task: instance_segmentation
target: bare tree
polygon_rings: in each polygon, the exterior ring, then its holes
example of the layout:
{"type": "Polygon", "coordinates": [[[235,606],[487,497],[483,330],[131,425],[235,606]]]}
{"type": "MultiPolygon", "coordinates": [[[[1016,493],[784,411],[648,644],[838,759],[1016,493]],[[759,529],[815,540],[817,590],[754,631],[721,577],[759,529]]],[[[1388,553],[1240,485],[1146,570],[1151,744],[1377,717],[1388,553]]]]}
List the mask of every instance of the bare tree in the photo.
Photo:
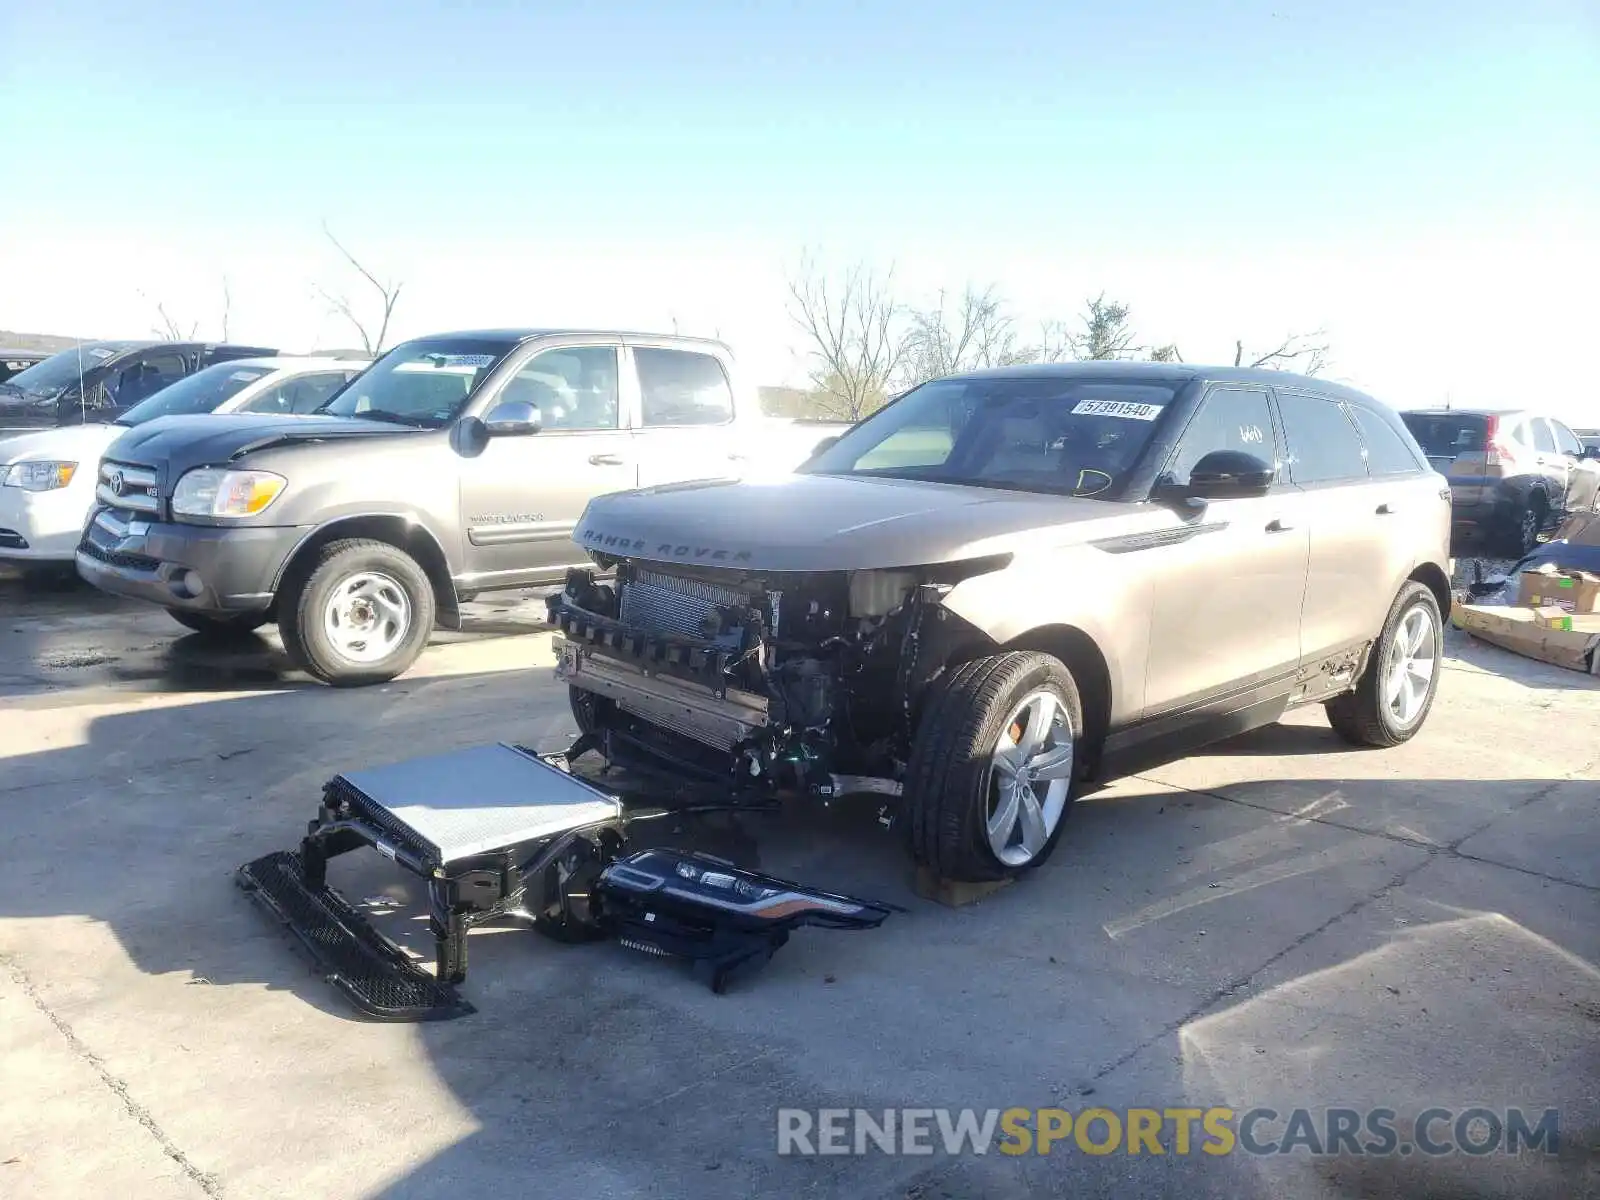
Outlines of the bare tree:
{"type": "Polygon", "coordinates": [[[1103,293],[1088,302],[1082,321],[1082,332],[1070,337],[1070,345],[1079,360],[1115,360],[1130,357],[1135,351],[1134,336],[1130,322],[1131,309],[1125,304],[1106,300],[1103,293]]]}
{"type": "Polygon", "coordinates": [[[227,342],[230,337],[231,297],[231,288],[228,276],[224,275],[222,279],[222,304],[220,326],[220,337],[223,342],[227,342]]]}
{"type": "Polygon", "coordinates": [[[1074,336],[1069,325],[1062,320],[1045,320],[1040,323],[1039,342],[1027,351],[1027,361],[1042,363],[1055,363],[1069,360],[1074,357],[1074,336]]]}
{"type": "Polygon", "coordinates": [[[392,316],[403,287],[403,281],[384,282],[366,267],[341,243],[324,222],[323,230],[327,238],[349,265],[376,294],[377,299],[365,319],[357,313],[357,307],[344,292],[330,292],[319,285],[316,290],[329,305],[333,312],[347,320],[357,333],[367,354],[374,357],[381,353],[386,340],[392,316]]]}
{"type": "Polygon", "coordinates": [[[1180,351],[1175,343],[1168,344],[1151,348],[1149,352],[1150,361],[1166,363],[1180,363],[1184,361],[1180,351]]]}
{"type": "Polygon", "coordinates": [[[141,298],[154,307],[158,319],[151,327],[152,336],[164,341],[192,341],[198,334],[198,322],[192,323],[186,328],[166,310],[164,302],[153,301],[145,292],[139,291],[141,298]]]}
{"type": "Polygon", "coordinates": [[[1031,360],[1033,352],[1018,344],[1015,322],[993,285],[980,291],[968,284],[953,312],[947,312],[947,295],[941,289],[936,307],[911,313],[901,385],[908,387],[942,376],[975,369],[1013,365],[1031,360]]]}
{"type": "Polygon", "coordinates": [[[1323,341],[1324,331],[1320,329],[1308,334],[1290,334],[1274,348],[1263,353],[1247,355],[1242,340],[1236,341],[1234,365],[1285,370],[1295,370],[1304,375],[1316,375],[1327,366],[1329,346],[1323,341]]]}
{"type": "Polygon", "coordinates": [[[807,340],[807,353],[811,363],[810,377],[822,413],[854,421],[882,405],[905,356],[909,340],[903,330],[901,310],[892,295],[892,270],[881,275],[862,264],[853,265],[838,279],[831,279],[808,254],[789,283],[789,316],[807,340]]]}

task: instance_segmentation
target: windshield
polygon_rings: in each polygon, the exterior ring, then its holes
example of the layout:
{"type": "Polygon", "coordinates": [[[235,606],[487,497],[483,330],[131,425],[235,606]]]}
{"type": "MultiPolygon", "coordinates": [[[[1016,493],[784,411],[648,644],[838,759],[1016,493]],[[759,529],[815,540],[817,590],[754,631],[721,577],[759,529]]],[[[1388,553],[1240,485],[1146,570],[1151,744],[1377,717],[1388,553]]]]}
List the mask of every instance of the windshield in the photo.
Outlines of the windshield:
{"type": "Polygon", "coordinates": [[[19,392],[33,399],[47,399],[55,397],[78,383],[81,373],[85,376],[121,351],[121,346],[87,345],[56,354],[13,376],[0,385],[0,391],[19,392]]]}
{"type": "Polygon", "coordinates": [[[454,419],[481,382],[516,345],[514,341],[471,338],[430,338],[404,344],[390,351],[319,410],[330,415],[392,421],[427,428],[440,428],[454,419]]]}
{"type": "Polygon", "coordinates": [[[1454,458],[1461,453],[1479,453],[1485,450],[1487,419],[1481,414],[1461,413],[1427,414],[1419,413],[1401,413],[1402,419],[1426,455],[1431,458],[1454,458]]]}
{"type": "Polygon", "coordinates": [[[250,385],[272,373],[275,368],[260,366],[239,366],[230,362],[209,367],[167,386],[117,419],[114,423],[121,426],[135,426],[160,417],[209,413],[250,385]]]}
{"type": "Polygon", "coordinates": [[[1151,437],[1155,424],[1181,384],[1100,382],[1078,378],[946,379],[926,384],[856,426],[804,468],[809,473],[888,477],[1088,497],[1113,495],[1151,437]]]}

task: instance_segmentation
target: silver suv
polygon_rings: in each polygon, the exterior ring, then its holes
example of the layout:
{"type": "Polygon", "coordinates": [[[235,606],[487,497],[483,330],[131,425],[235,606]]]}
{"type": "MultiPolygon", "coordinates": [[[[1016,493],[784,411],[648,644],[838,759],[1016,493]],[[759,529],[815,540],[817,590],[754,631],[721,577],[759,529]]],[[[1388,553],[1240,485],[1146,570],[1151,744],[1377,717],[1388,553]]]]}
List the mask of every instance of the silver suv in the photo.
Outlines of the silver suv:
{"type": "Polygon", "coordinates": [[[1352,389],[1285,373],[1154,364],[1096,363],[1016,368],[946,378],[919,387],[853,427],[794,475],[761,481],[692,483],[616,494],[591,501],[574,534],[600,570],[576,570],[550,604],[559,661],[586,744],[629,766],[668,766],[674,774],[825,797],[861,791],[887,796],[917,859],[950,879],[993,879],[1037,866],[1054,848],[1079,786],[1275,720],[1289,708],[1323,703],[1334,729],[1354,744],[1392,747],[1417,734],[1434,700],[1449,587],[1450,492],[1393,410],[1352,389]]]}

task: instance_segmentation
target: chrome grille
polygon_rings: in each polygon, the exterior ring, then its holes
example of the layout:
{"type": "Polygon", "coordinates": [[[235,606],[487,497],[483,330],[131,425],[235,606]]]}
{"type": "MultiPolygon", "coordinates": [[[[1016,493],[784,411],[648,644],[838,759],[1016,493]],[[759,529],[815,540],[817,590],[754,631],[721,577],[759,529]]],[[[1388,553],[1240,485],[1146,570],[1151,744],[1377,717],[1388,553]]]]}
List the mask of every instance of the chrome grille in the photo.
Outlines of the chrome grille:
{"type": "Polygon", "coordinates": [[[627,626],[645,631],[697,638],[704,638],[703,620],[717,606],[736,606],[744,603],[744,595],[737,590],[699,580],[650,571],[636,571],[632,579],[621,588],[620,617],[627,626]]]}
{"type": "Polygon", "coordinates": [[[147,467],[107,460],[101,463],[95,497],[102,503],[125,510],[144,513],[155,513],[159,511],[159,497],[155,470],[147,467]]]}

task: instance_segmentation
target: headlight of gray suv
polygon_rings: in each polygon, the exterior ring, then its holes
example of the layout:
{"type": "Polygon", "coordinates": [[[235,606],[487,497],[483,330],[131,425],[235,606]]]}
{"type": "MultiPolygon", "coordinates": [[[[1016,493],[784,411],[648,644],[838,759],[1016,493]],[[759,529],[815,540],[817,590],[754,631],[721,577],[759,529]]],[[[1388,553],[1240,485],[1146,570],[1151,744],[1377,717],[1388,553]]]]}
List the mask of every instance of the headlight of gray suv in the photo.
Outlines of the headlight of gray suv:
{"type": "Polygon", "coordinates": [[[7,468],[0,469],[0,479],[5,487],[16,487],[31,492],[44,492],[67,487],[76,473],[78,464],[74,462],[41,460],[16,463],[7,468]]]}
{"type": "Polygon", "coordinates": [[[197,516],[217,518],[242,518],[256,515],[266,510],[285,489],[287,481],[282,476],[263,471],[202,468],[189,471],[179,479],[172,498],[172,510],[175,516],[197,516]]]}

